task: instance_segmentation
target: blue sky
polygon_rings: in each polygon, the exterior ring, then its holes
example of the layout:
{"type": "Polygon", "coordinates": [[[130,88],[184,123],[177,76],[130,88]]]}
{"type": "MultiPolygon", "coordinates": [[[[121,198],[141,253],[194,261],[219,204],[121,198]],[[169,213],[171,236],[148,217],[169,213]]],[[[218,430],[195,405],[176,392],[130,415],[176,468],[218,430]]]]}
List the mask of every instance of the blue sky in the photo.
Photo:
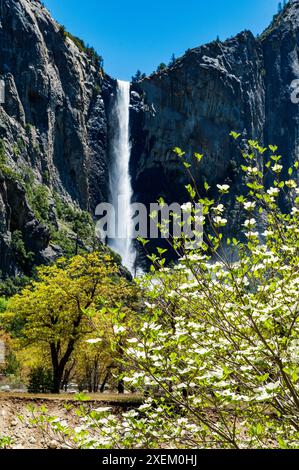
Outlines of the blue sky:
{"type": "Polygon", "coordinates": [[[271,20],[278,7],[278,0],[84,0],[44,0],[45,5],[51,12],[55,19],[65,26],[71,33],[82,38],[87,43],[93,46],[104,58],[104,66],[107,73],[118,79],[129,80],[138,68],[144,73],[151,73],[160,62],[168,62],[173,52],[178,57],[183,54],[186,49],[197,46],[215,39],[218,35],[223,40],[245,29],[249,29],[255,34],[261,33],[271,20]]]}

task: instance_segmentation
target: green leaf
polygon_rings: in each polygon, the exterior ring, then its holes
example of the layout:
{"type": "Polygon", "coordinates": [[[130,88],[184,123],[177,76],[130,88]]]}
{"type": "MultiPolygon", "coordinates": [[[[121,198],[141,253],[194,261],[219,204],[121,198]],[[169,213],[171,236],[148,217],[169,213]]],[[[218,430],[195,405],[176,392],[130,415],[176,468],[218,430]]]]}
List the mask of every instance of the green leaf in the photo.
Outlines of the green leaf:
{"type": "Polygon", "coordinates": [[[185,155],[185,152],[181,151],[183,150],[178,147],[175,147],[173,150],[174,153],[181,158],[185,155]]]}
{"type": "Polygon", "coordinates": [[[204,188],[207,192],[210,188],[210,187],[208,183],[206,182],[204,182],[204,188]]]}
{"type": "Polygon", "coordinates": [[[195,153],[194,155],[198,162],[200,162],[202,159],[204,155],[203,154],[195,153]]]}
{"type": "Polygon", "coordinates": [[[194,199],[196,196],[196,192],[194,188],[189,184],[184,187],[187,189],[187,190],[192,199],[194,199]]]}
{"type": "Polygon", "coordinates": [[[137,240],[144,246],[149,243],[149,240],[144,239],[141,237],[137,237],[137,240]]]}
{"type": "Polygon", "coordinates": [[[228,134],[236,140],[241,136],[241,134],[234,131],[232,131],[230,132],[232,133],[228,134]]]}
{"type": "Polygon", "coordinates": [[[278,147],[273,145],[269,145],[269,150],[270,148],[271,152],[276,153],[276,152],[278,149],[278,147]]]}

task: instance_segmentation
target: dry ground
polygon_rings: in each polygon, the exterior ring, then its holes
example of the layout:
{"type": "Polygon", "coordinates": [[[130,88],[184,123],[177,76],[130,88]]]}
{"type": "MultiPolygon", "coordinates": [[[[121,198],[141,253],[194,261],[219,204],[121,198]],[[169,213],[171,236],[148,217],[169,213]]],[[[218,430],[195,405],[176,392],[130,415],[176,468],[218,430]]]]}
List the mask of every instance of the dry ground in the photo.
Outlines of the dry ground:
{"type": "MultiPolygon", "coordinates": [[[[12,440],[11,448],[18,449],[33,449],[56,448],[57,444],[51,435],[47,435],[35,426],[30,424],[30,420],[32,416],[31,406],[38,408],[42,405],[46,407],[48,415],[57,417],[64,420],[73,427],[79,422],[75,412],[76,407],[82,405],[82,402],[78,401],[76,397],[68,394],[54,395],[33,395],[24,393],[20,394],[8,393],[0,393],[0,443],[3,436],[9,436],[12,440]],[[21,415],[24,419],[19,419],[21,415]],[[64,406],[67,405],[67,410],[64,406]]],[[[117,412],[122,409],[129,408],[139,405],[142,401],[142,397],[135,395],[93,394],[89,394],[85,402],[89,406],[93,407],[106,406],[111,406],[117,412]]]]}

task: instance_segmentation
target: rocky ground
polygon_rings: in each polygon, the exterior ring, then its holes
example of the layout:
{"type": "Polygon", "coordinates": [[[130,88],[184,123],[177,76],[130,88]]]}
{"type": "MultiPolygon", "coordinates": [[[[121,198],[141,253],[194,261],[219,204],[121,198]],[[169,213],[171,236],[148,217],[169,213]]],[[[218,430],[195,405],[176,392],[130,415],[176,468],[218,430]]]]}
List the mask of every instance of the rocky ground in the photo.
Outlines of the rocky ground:
{"type": "MultiPolygon", "coordinates": [[[[78,418],[74,410],[83,403],[67,395],[55,396],[34,396],[27,394],[18,395],[4,394],[0,394],[0,448],[2,443],[2,447],[17,449],[49,449],[63,448],[64,444],[57,441],[51,432],[45,431],[32,424],[32,418],[42,406],[47,408],[47,415],[56,417],[67,422],[72,428],[78,424],[78,418]],[[12,442],[7,441],[6,446],[3,442],[6,437],[10,438],[12,442]]],[[[131,407],[139,403],[140,405],[140,398],[129,395],[120,396],[116,395],[93,395],[85,403],[89,407],[110,406],[117,412],[125,408],[131,407]]]]}

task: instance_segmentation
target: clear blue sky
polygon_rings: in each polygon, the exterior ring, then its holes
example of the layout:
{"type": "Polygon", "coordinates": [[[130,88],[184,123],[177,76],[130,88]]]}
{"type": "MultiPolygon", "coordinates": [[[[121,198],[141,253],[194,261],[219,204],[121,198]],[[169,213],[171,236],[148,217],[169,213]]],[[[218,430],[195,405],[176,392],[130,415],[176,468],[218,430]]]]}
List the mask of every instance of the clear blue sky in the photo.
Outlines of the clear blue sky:
{"type": "Polygon", "coordinates": [[[197,46],[215,39],[218,35],[223,40],[245,29],[249,29],[255,34],[260,33],[270,22],[278,7],[278,0],[84,0],[44,0],[45,5],[51,12],[55,19],[65,26],[71,33],[82,38],[87,43],[93,46],[104,59],[105,71],[115,78],[127,80],[139,69],[147,74],[152,72],[160,62],[168,62],[173,52],[178,57],[183,54],[186,49],[197,46]]]}

